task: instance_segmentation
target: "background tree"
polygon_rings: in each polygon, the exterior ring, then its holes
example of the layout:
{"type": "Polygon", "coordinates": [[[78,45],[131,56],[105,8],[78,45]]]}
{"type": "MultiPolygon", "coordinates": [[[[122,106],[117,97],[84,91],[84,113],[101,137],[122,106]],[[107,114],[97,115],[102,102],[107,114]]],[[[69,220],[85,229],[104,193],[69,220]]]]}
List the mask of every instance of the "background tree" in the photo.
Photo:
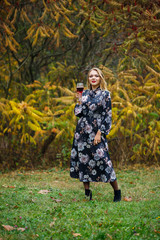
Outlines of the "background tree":
{"type": "MultiPolygon", "coordinates": [[[[104,0],[100,1],[94,0],[67,1],[63,0],[24,0],[1,0],[0,15],[0,93],[1,97],[0,112],[1,121],[2,151],[6,151],[6,147],[10,141],[10,153],[12,157],[15,144],[22,144],[22,149],[27,149],[23,144],[29,143],[32,149],[32,144],[40,142],[43,146],[37,145],[36,149],[42,149],[44,153],[54,148],[42,144],[42,139],[48,144],[47,138],[52,139],[52,128],[55,136],[67,135],[68,143],[57,137],[54,144],[61,142],[59,153],[62,159],[68,159],[73,135],[69,130],[69,126],[75,127],[75,118],[70,116],[68,121],[66,111],[73,112],[73,91],[75,91],[75,83],[79,81],[86,81],[86,73],[91,67],[96,66],[102,68],[105,73],[108,84],[108,88],[112,94],[113,116],[113,125],[110,137],[110,149],[113,149],[112,156],[119,164],[129,160],[147,162],[153,159],[158,163],[160,154],[159,143],[159,133],[160,129],[159,122],[159,95],[160,62],[159,45],[160,4],[158,0],[152,2],[148,0],[128,1],[122,0],[118,1],[104,0]],[[27,108],[32,108],[31,112],[38,111],[37,114],[43,113],[38,121],[32,113],[31,119],[23,110],[27,108]],[[37,138],[39,131],[44,134],[37,138]],[[47,151],[43,147],[47,146],[47,151]],[[31,127],[31,123],[35,125],[31,127]]],[[[52,155],[56,157],[56,150],[52,155]]],[[[2,167],[6,161],[2,160],[2,167]]],[[[49,156],[44,155],[48,160],[49,156]]]]}

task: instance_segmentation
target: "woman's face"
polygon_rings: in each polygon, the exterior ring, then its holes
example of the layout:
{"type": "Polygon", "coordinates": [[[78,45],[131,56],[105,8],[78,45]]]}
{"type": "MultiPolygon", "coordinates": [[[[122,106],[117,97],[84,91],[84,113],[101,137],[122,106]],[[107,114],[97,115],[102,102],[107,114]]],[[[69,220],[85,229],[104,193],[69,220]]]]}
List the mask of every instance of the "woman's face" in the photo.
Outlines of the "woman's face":
{"type": "Polygon", "coordinates": [[[93,90],[94,89],[95,89],[99,87],[100,85],[100,80],[101,80],[99,75],[97,71],[95,70],[91,70],[89,74],[89,82],[91,85],[93,90]]]}

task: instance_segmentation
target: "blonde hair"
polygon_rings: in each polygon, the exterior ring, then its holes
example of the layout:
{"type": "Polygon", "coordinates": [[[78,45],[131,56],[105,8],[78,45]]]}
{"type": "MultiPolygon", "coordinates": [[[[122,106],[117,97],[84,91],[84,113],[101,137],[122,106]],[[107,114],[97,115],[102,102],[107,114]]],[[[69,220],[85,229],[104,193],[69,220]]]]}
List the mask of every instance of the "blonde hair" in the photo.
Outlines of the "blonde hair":
{"type": "Polygon", "coordinates": [[[87,82],[88,89],[92,89],[92,87],[89,81],[89,75],[92,70],[98,71],[96,72],[99,74],[100,78],[100,86],[101,90],[107,90],[107,84],[105,80],[105,77],[102,71],[98,68],[94,67],[95,68],[90,69],[88,73],[87,82]]]}

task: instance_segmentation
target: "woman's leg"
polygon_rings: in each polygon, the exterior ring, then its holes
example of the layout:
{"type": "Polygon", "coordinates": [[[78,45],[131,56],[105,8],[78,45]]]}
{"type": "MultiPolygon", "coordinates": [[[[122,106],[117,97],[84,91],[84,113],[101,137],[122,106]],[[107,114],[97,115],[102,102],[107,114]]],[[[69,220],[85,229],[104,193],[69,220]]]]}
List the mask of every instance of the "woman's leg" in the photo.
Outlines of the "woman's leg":
{"type": "Polygon", "coordinates": [[[117,202],[121,201],[121,190],[119,190],[117,180],[113,181],[115,182],[110,182],[111,185],[114,190],[114,200],[112,201],[117,202]]]}
{"type": "Polygon", "coordinates": [[[120,190],[118,188],[118,184],[116,179],[114,182],[110,182],[111,185],[114,190],[120,190]]]}
{"type": "Polygon", "coordinates": [[[88,199],[89,196],[89,200],[92,200],[92,191],[88,188],[90,188],[90,182],[83,182],[84,187],[85,191],[85,195],[88,199]]]}
{"type": "Polygon", "coordinates": [[[83,182],[84,188],[84,189],[88,189],[89,191],[90,183],[91,182],[83,182]]]}

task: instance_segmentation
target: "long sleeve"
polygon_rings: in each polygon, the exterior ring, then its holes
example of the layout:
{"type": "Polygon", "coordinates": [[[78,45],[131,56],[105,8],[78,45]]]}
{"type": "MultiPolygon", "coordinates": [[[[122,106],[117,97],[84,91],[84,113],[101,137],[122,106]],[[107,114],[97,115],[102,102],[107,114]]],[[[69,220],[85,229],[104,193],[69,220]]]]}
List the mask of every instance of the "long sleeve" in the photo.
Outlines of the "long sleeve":
{"type": "Polygon", "coordinates": [[[107,92],[105,92],[105,94],[104,98],[102,102],[102,107],[103,109],[101,114],[102,118],[101,125],[99,128],[100,131],[106,135],[108,135],[111,129],[112,121],[112,116],[111,103],[111,99],[110,94],[107,90],[107,92]]]}
{"type": "Polygon", "coordinates": [[[82,109],[82,104],[76,104],[74,110],[74,114],[78,117],[82,117],[83,116],[82,109]]]}
{"type": "MultiPolygon", "coordinates": [[[[74,112],[75,116],[80,117],[84,116],[83,115],[83,103],[79,104],[78,103],[75,105],[74,112]]],[[[84,97],[86,93],[86,90],[84,90],[82,94],[82,99],[86,97],[84,97]]]]}

